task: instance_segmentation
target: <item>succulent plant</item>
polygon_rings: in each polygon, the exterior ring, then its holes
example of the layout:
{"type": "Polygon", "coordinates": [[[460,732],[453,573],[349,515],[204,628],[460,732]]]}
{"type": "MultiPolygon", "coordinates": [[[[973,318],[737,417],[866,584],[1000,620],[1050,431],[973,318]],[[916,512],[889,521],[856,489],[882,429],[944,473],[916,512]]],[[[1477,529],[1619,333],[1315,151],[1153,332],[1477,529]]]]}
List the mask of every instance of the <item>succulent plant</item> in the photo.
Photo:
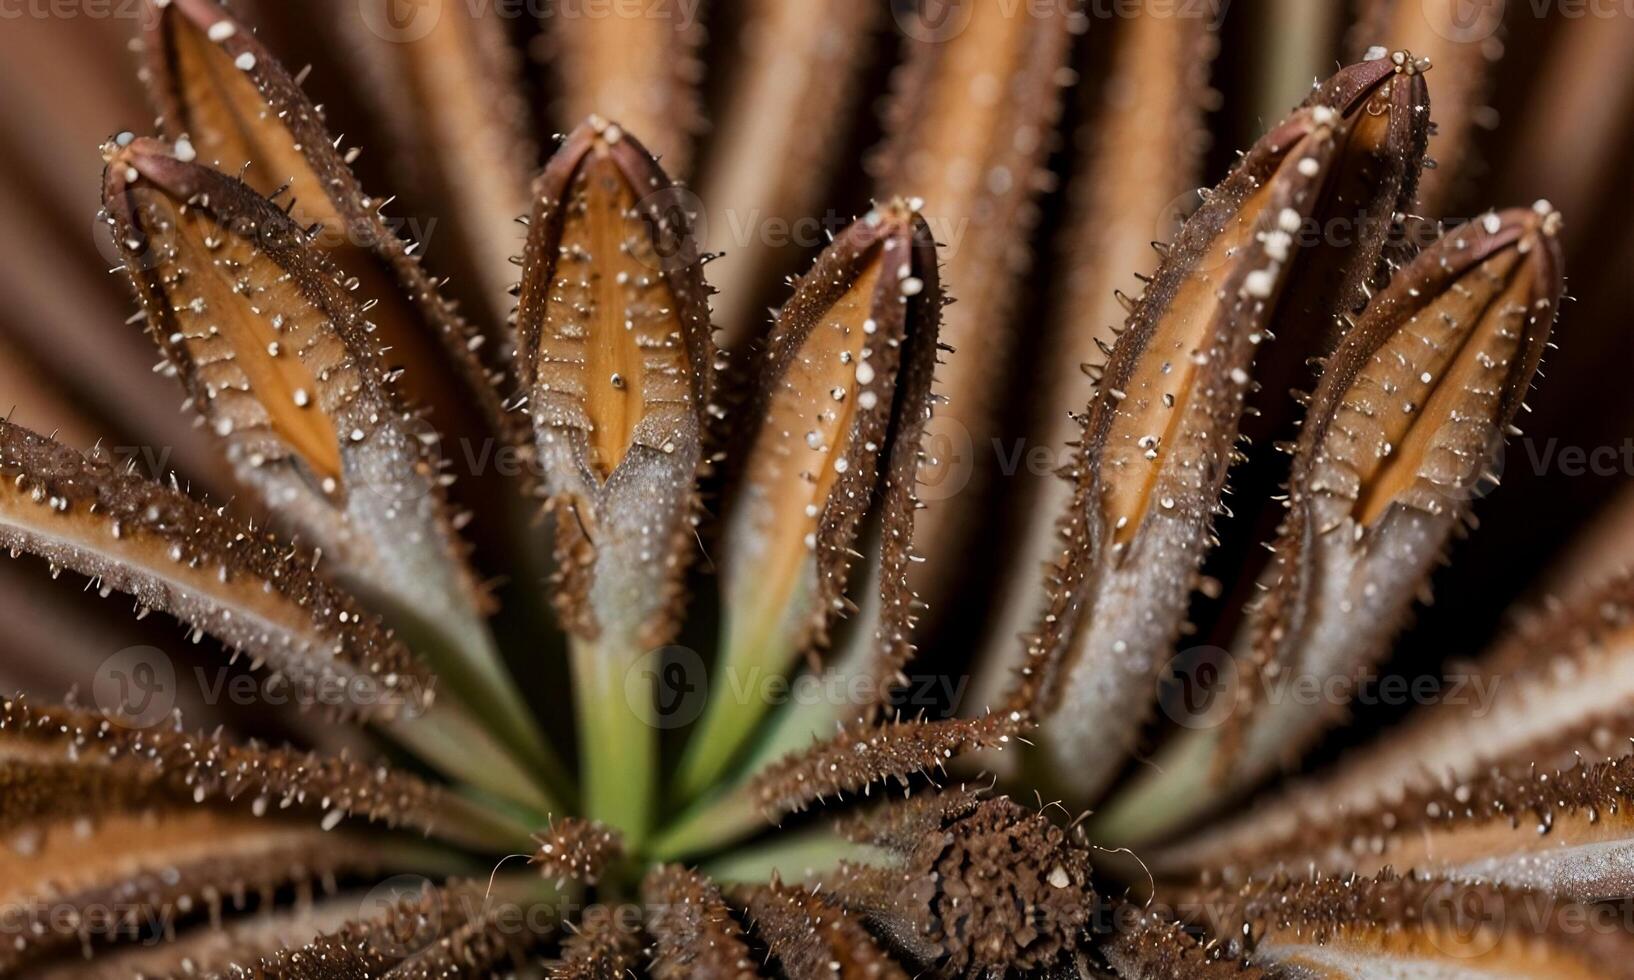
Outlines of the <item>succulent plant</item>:
{"type": "MultiPolygon", "coordinates": [[[[1340,26],[1310,5],[1260,4],[1274,57],[1215,59],[1243,31],[1197,4],[751,0],[690,4],[138,0],[140,76],[159,119],[105,140],[99,225],[135,316],[61,326],[63,314],[107,309],[69,287],[41,309],[31,248],[7,247],[0,393],[19,407],[0,427],[0,606],[17,625],[0,681],[24,690],[0,704],[0,975],[379,979],[390,977],[1621,977],[1634,971],[1634,875],[1631,597],[1618,509],[1472,666],[1392,664],[1435,636],[1407,624],[1493,484],[1561,310],[1566,259],[1588,251],[1549,201],[1448,218],[1476,192],[1500,27],[1448,0],[1370,0],[1339,66],[1204,188],[1211,70],[1273,80],[1324,57],[1340,26]],[[28,565],[135,602],[138,637],[177,622],[192,644],[127,645],[28,565]],[[322,108],[287,65],[308,54],[345,81],[322,108]],[[1429,682],[1412,713],[1370,711],[1364,691],[1429,682]],[[127,378],[130,338],[144,331],[161,355],[155,378],[127,378]],[[150,408],[155,385],[180,385],[193,430],[150,408]],[[342,117],[392,149],[376,164],[336,134],[342,117]],[[137,459],[103,430],[165,451],[137,459]]],[[[1634,56],[1562,26],[1545,107],[1634,56]]],[[[9,27],[0,50],[45,73],[52,51],[9,27]]],[[[72,24],[86,50],[110,32],[72,24]]],[[[53,182],[25,163],[17,187],[53,182]]]]}

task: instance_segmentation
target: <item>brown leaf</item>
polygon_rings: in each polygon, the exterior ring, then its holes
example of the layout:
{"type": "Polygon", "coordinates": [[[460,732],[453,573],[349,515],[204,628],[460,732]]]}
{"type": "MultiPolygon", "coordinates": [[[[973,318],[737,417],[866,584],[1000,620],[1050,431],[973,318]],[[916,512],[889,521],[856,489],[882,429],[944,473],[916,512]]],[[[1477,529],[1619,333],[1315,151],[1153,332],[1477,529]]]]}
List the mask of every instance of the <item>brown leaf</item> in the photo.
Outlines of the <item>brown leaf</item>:
{"type": "Polygon", "coordinates": [[[165,611],[286,679],[297,701],[347,715],[380,718],[419,713],[431,705],[434,680],[428,668],[368,610],[314,573],[315,557],[186,496],[134,475],[117,473],[107,461],[91,459],[52,441],[0,420],[0,546],[33,552],[136,598],[142,608],[165,611]]]}
{"type": "MultiPolygon", "coordinates": [[[[328,133],[321,114],[278,60],[217,0],[142,0],[155,8],[146,19],[144,79],[181,156],[239,176],[260,195],[272,197],[282,188],[291,195],[290,211],[301,227],[319,223],[315,244],[343,264],[351,263],[350,251],[373,253],[385,267],[434,335],[445,361],[498,432],[514,436],[487,371],[476,354],[485,340],[457,315],[414,254],[421,243],[408,244],[389,228],[381,213],[385,203],[364,193],[349,165],[354,153],[342,154],[340,140],[328,133]]],[[[389,315],[379,318],[391,335],[387,344],[405,351],[419,346],[389,315]]]]}
{"type": "Polygon", "coordinates": [[[642,899],[648,910],[647,930],[655,941],[651,971],[656,980],[756,980],[760,976],[740,925],[735,921],[717,886],[702,874],[670,864],[652,869],[642,882],[642,899]]]}
{"type": "Polygon", "coordinates": [[[854,725],[804,752],[796,753],[757,773],[748,790],[770,820],[803,810],[816,802],[869,791],[873,785],[894,780],[907,789],[912,776],[938,770],[961,754],[1009,747],[1026,727],[1017,716],[990,714],[974,720],[897,721],[878,726],[854,725]]]}
{"type": "Polygon", "coordinates": [[[754,935],[765,944],[782,975],[792,980],[907,980],[908,974],[890,958],[862,925],[818,893],[777,883],[734,890],[732,898],[745,907],[754,935]]]}
{"type": "Polygon", "coordinates": [[[669,172],[685,179],[690,173],[694,135],[704,127],[697,89],[705,68],[697,53],[706,33],[693,14],[697,7],[678,3],[659,6],[616,5],[593,16],[566,6],[550,7],[536,50],[537,60],[548,65],[558,96],[551,110],[556,125],[565,131],[593,114],[619,123],[643,139],[669,172]]]}

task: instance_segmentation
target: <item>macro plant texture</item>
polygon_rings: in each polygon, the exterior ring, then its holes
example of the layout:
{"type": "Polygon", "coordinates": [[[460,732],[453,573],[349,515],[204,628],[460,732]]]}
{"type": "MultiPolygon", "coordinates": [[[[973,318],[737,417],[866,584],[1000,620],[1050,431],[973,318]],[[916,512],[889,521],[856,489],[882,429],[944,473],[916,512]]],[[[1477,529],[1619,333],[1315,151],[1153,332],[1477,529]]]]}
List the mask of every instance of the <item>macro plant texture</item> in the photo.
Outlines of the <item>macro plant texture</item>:
{"type": "Polygon", "coordinates": [[[1634,12],[1618,4],[1432,0],[554,0],[0,0],[0,546],[0,975],[45,978],[1184,978],[1634,978],[1634,389],[1627,173],[1634,162],[1634,12]]]}

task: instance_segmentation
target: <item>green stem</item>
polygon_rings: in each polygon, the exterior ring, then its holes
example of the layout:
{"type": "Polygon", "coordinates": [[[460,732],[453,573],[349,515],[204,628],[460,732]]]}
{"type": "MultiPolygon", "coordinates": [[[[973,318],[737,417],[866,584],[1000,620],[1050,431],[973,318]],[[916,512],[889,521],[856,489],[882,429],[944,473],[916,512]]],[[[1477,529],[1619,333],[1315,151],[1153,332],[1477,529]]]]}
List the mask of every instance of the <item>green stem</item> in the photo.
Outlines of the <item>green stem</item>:
{"type": "Polygon", "coordinates": [[[705,864],[702,870],[714,880],[723,884],[743,884],[764,883],[776,875],[788,881],[802,881],[818,873],[835,870],[842,861],[876,865],[896,863],[897,859],[889,853],[875,846],[852,841],[827,828],[784,835],[762,846],[737,850],[705,864]]]}
{"type": "Polygon", "coordinates": [[[770,705],[760,694],[759,683],[767,678],[783,676],[794,654],[776,623],[763,616],[747,626],[735,616],[728,624],[726,646],[715,676],[711,677],[709,702],[696,732],[690,737],[677,775],[676,792],[680,799],[693,800],[718,783],[744,749],[770,705]]]}
{"type": "Polygon", "coordinates": [[[380,726],[383,733],[449,778],[526,807],[542,816],[562,811],[559,804],[541,787],[534,774],[518,762],[510,750],[499,743],[491,733],[473,720],[461,705],[444,697],[423,715],[401,718],[380,726]]]}
{"type": "Polygon", "coordinates": [[[550,795],[569,800],[574,785],[565,767],[546,742],[502,659],[485,625],[474,619],[443,627],[398,607],[392,620],[402,627],[411,646],[422,653],[458,699],[469,707],[481,706],[478,722],[511,749],[511,753],[533,769],[532,780],[543,783],[550,795]]]}
{"type": "Polygon", "coordinates": [[[639,669],[640,654],[575,637],[571,642],[571,660],[584,786],[586,815],[619,828],[632,851],[645,842],[655,805],[658,762],[658,730],[652,713],[653,678],[634,678],[631,673],[639,669]]]}
{"type": "Polygon", "coordinates": [[[648,849],[655,860],[674,861],[721,848],[767,827],[768,823],[744,784],[739,784],[696,803],[665,829],[648,849]]]}

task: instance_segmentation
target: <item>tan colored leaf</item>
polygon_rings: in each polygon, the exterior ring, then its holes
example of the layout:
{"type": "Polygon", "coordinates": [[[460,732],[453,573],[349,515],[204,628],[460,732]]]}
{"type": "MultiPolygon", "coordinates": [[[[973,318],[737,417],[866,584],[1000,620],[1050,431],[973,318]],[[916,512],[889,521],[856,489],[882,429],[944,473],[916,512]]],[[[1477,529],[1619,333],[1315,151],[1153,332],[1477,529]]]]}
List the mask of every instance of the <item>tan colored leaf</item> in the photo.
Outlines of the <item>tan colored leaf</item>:
{"type": "MultiPolygon", "coordinates": [[[[1046,446],[1064,464],[1082,431],[1077,417],[1094,393],[1090,377],[1099,373],[1127,315],[1125,288],[1138,293],[1135,272],[1152,273],[1159,257],[1152,236],[1167,225],[1182,194],[1195,186],[1209,135],[1202,121],[1209,94],[1208,75],[1218,44],[1205,19],[1164,17],[1145,13],[1116,25],[1109,79],[1076,138],[1079,159],[1071,183],[1071,214],[1061,239],[1061,284],[1054,290],[1046,351],[1037,367],[1035,395],[1041,408],[1031,414],[1026,446],[1046,446]]],[[[1008,560],[1002,606],[986,637],[974,700],[977,707],[998,703],[1024,650],[1017,638],[1036,626],[1040,600],[1037,570],[1058,555],[1057,519],[1071,503],[1073,487],[1053,472],[1036,472],[1028,465],[1006,480],[1006,496],[1026,527],[1008,560]]]]}
{"type": "Polygon", "coordinates": [[[533,757],[544,753],[532,722],[514,692],[482,619],[484,602],[444,501],[440,464],[427,426],[395,395],[364,308],[351,297],[346,280],[282,211],[237,180],[177,157],[173,149],[150,139],[110,143],[103,199],[123,257],[141,298],[148,330],[188,389],[193,405],[222,439],[241,479],[281,516],[301,529],[331,557],[333,574],[412,635],[457,699],[485,705],[483,718],[533,757]]]}
{"type": "Polygon", "coordinates": [[[662,5],[615,5],[592,15],[566,6],[551,6],[543,24],[544,33],[536,50],[540,61],[547,65],[558,96],[552,108],[555,124],[565,131],[594,114],[623,125],[627,132],[639,134],[668,172],[684,179],[690,174],[694,136],[704,127],[697,89],[705,70],[696,52],[704,40],[703,26],[696,18],[697,4],[674,3],[662,5]]]}
{"type": "MultiPolygon", "coordinates": [[[[301,226],[321,225],[315,243],[343,265],[355,264],[351,252],[372,253],[383,263],[435,336],[445,361],[499,432],[510,434],[493,385],[476,354],[484,339],[459,317],[414,254],[420,243],[408,244],[389,228],[381,212],[386,203],[364,194],[348,164],[356,153],[342,154],[340,140],[328,133],[321,114],[278,60],[257,40],[249,28],[215,0],[141,0],[152,8],[146,22],[144,79],[163,114],[163,124],[185,161],[197,160],[241,177],[260,195],[270,197],[284,187],[291,196],[292,215],[301,226]]],[[[386,344],[407,351],[419,345],[390,315],[379,318],[390,334],[386,344]]],[[[502,184],[472,180],[468,185],[501,194],[502,184]]],[[[497,238],[490,247],[506,249],[506,239],[497,238]]],[[[456,30],[453,16],[438,18],[451,23],[444,32],[456,30]]],[[[461,117],[473,127],[475,117],[461,117]]]]}
{"type": "Polygon", "coordinates": [[[454,271],[480,280],[486,304],[486,324],[501,326],[515,304],[510,291],[515,280],[510,258],[520,252],[523,234],[515,219],[528,211],[529,189],[539,150],[533,139],[531,109],[523,87],[521,56],[511,42],[509,9],[490,4],[444,3],[423,7],[397,25],[391,0],[364,0],[335,6],[334,15],[360,64],[367,95],[389,132],[406,179],[437,204],[438,224],[452,228],[468,266],[454,271]]]}
{"type": "Polygon", "coordinates": [[[1486,104],[1498,64],[1506,50],[1500,28],[1504,11],[1496,7],[1474,9],[1461,6],[1458,0],[1367,0],[1352,31],[1352,55],[1360,60],[1369,54],[1406,49],[1435,66],[1435,101],[1429,150],[1434,167],[1427,165],[1419,187],[1419,211],[1432,218],[1442,218],[1461,182],[1467,182],[1474,140],[1478,136],[1479,120],[1493,112],[1486,104]]]}
{"type": "Polygon", "coordinates": [[[884,11],[872,0],[843,0],[824,4],[757,0],[744,11],[739,57],[729,67],[728,98],[712,127],[712,155],[700,181],[700,196],[710,207],[709,248],[724,258],[711,266],[711,279],[721,293],[716,305],[725,349],[740,350],[764,329],[764,312],[757,307],[764,285],[789,269],[788,259],[798,249],[778,246],[772,238],[780,228],[792,228],[820,210],[826,185],[844,149],[842,140],[832,138],[859,102],[871,42],[870,31],[884,11]]]}
{"type": "MultiPolygon", "coordinates": [[[[1283,834],[1261,833],[1245,839],[1238,849],[1215,848],[1204,860],[1217,881],[1237,882],[1276,871],[1374,874],[1392,868],[1408,868],[1467,881],[1536,889],[1585,902],[1626,896],[1631,886],[1629,868],[1634,839],[1628,789],[1634,770],[1634,759],[1626,756],[1601,763],[1579,762],[1561,770],[1510,761],[1468,779],[1447,782],[1318,820],[1307,817],[1283,834]]],[[[1197,854],[1184,847],[1157,856],[1152,865],[1161,873],[1179,873],[1187,866],[1196,867],[1197,854]]]]}
{"type": "MultiPolygon", "coordinates": [[[[1327,363],[1296,450],[1286,520],[1279,536],[1269,590],[1251,619],[1251,655],[1243,673],[1254,678],[1351,675],[1382,656],[1484,477],[1538,367],[1563,291],[1562,261],[1555,236],[1560,216],[1541,201],[1537,209],[1490,214],[1451,232],[1391,278],[1327,363]]],[[[1238,770],[1262,771],[1267,759],[1290,759],[1306,747],[1325,719],[1270,705],[1261,719],[1250,713],[1260,697],[1259,684],[1249,683],[1231,720],[1245,735],[1238,770]]]]}
{"type": "MultiPolygon", "coordinates": [[[[871,160],[879,200],[896,195],[921,197],[932,232],[947,247],[944,280],[958,303],[949,308],[941,339],[956,352],[939,370],[938,393],[947,403],[930,427],[930,455],[923,480],[930,504],[915,526],[914,547],[927,560],[915,584],[934,613],[948,596],[951,575],[981,522],[976,515],[992,474],[985,469],[968,470],[956,457],[967,434],[972,447],[985,447],[993,434],[1016,330],[1010,322],[1030,259],[1030,234],[1037,218],[1036,197],[1051,181],[1045,169],[1064,87],[1076,80],[1068,66],[1073,33],[1086,29],[1088,20],[1070,4],[975,3],[953,8],[931,5],[926,12],[944,11],[948,24],[915,23],[900,5],[893,10],[908,22],[905,62],[896,74],[885,124],[889,137],[871,160]]],[[[980,453],[970,464],[979,467],[988,457],[980,453]]]]}
{"type": "Polygon", "coordinates": [[[1295,452],[1287,506],[1262,596],[1252,608],[1234,657],[1239,671],[1225,727],[1188,732],[1124,806],[1128,812],[1148,811],[1142,821],[1152,833],[1162,833],[1169,821],[1155,819],[1148,792],[1175,802],[1180,814],[1250,788],[1281,766],[1292,766],[1343,713],[1349,698],[1329,692],[1354,691],[1385,654],[1470,507],[1537,370],[1564,287],[1556,213],[1543,202],[1536,207],[1489,214],[1454,230],[1394,275],[1387,289],[1377,294],[1326,365],[1295,452]],[[1315,702],[1296,693],[1314,688],[1324,693],[1315,702]],[[1210,790],[1203,789],[1206,769],[1216,778],[1210,790]]]}
{"type": "Polygon", "coordinates": [[[1402,54],[1345,68],[1316,90],[1305,105],[1260,140],[1186,224],[1118,340],[1084,424],[1073,505],[1062,520],[1063,552],[1048,574],[1049,601],[1010,704],[1044,719],[1044,750],[1075,796],[1094,797],[1120,765],[1156,692],[1157,673],[1182,624],[1197,569],[1207,550],[1252,375],[1255,350],[1275,325],[1288,287],[1302,276],[1321,277],[1334,304],[1372,273],[1392,214],[1411,190],[1423,152],[1428,98],[1416,62],[1402,54]],[[1307,247],[1293,237],[1303,229],[1322,228],[1336,214],[1380,226],[1362,232],[1348,249],[1334,247],[1323,233],[1307,247]]]}
{"type": "Polygon", "coordinates": [[[166,611],[287,679],[298,701],[349,715],[389,718],[404,710],[413,715],[431,706],[433,678],[425,664],[354,599],[314,574],[315,557],[172,490],[133,475],[117,473],[107,461],[87,459],[73,450],[4,421],[0,424],[0,546],[33,552],[99,581],[104,587],[133,595],[144,608],[166,611]]]}
{"type": "Polygon", "coordinates": [[[219,916],[222,905],[294,885],[303,889],[341,874],[371,874],[387,868],[415,868],[414,850],[377,837],[326,832],[316,827],[293,825],[284,820],[226,816],[208,811],[162,810],[141,815],[105,817],[88,829],[77,820],[51,824],[21,852],[0,849],[0,905],[11,911],[0,947],[0,969],[10,972],[53,951],[139,939],[147,929],[173,927],[186,917],[206,912],[219,916]]]}

